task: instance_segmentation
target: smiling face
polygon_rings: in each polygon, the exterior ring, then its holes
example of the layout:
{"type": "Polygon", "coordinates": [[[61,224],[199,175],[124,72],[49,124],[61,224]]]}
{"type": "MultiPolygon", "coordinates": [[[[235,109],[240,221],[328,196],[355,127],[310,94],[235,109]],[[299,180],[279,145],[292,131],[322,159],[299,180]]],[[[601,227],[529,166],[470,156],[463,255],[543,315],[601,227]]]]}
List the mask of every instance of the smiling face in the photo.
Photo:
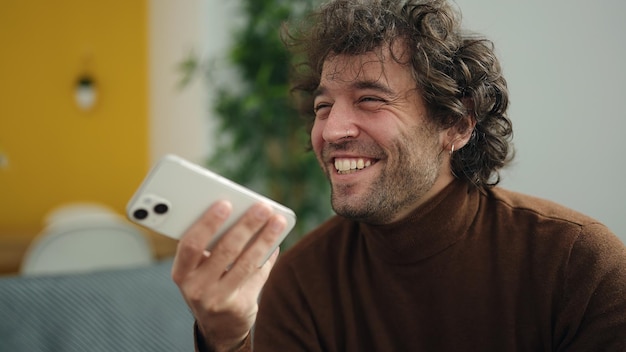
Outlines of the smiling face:
{"type": "Polygon", "coordinates": [[[428,120],[426,108],[408,67],[394,61],[388,49],[357,56],[338,55],[328,58],[323,67],[320,84],[316,93],[314,104],[316,117],[311,133],[312,146],[323,170],[330,181],[332,191],[331,200],[334,211],[346,217],[370,223],[390,223],[403,217],[447,185],[453,178],[450,169],[448,152],[443,150],[447,142],[445,130],[438,128],[428,120]]]}

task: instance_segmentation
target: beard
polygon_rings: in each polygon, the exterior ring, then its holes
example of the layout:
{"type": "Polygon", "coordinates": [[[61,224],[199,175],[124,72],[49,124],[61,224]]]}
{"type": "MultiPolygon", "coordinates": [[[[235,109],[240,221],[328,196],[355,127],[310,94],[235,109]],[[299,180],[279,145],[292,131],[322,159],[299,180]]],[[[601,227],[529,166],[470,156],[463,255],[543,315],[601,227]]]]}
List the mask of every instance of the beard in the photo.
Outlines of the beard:
{"type": "MultiPolygon", "coordinates": [[[[400,212],[407,210],[423,198],[426,193],[432,188],[439,175],[443,159],[442,153],[436,133],[424,126],[419,126],[409,133],[403,134],[392,144],[391,154],[398,157],[394,160],[390,161],[388,157],[384,157],[385,167],[371,184],[365,190],[357,194],[352,193],[353,185],[336,185],[331,183],[331,203],[334,211],[338,214],[347,218],[371,224],[384,224],[392,222],[400,212]]],[[[353,150],[379,150],[378,154],[385,153],[377,146],[359,146],[357,140],[345,142],[352,145],[341,148],[353,150]]],[[[335,170],[325,170],[330,181],[329,173],[335,170]]]]}

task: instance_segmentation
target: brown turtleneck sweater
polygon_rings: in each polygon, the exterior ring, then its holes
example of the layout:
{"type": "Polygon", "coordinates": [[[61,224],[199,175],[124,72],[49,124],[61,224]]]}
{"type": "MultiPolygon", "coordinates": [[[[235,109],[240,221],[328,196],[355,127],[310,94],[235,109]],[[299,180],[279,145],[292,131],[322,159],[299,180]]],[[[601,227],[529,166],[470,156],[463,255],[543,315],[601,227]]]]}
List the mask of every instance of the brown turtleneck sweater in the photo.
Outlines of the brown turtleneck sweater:
{"type": "Polygon", "coordinates": [[[382,226],[372,226],[337,217],[331,219],[284,253],[272,272],[262,294],[253,341],[255,352],[275,351],[482,351],[626,351],[626,250],[622,242],[604,226],[590,218],[550,202],[496,188],[483,193],[470,189],[464,182],[456,181],[401,222],[382,226]]]}

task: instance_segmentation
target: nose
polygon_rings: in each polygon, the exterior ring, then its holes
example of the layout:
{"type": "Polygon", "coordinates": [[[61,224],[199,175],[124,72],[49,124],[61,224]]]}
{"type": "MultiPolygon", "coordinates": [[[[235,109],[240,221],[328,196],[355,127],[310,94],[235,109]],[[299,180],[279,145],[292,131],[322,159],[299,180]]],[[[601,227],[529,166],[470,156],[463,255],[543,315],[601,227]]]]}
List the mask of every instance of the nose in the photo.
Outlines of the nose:
{"type": "Polygon", "coordinates": [[[324,121],[324,127],[322,132],[322,136],[325,141],[329,143],[336,143],[342,139],[349,138],[356,138],[359,132],[358,127],[355,123],[354,111],[350,107],[340,103],[335,102],[331,108],[328,116],[324,121]]]}

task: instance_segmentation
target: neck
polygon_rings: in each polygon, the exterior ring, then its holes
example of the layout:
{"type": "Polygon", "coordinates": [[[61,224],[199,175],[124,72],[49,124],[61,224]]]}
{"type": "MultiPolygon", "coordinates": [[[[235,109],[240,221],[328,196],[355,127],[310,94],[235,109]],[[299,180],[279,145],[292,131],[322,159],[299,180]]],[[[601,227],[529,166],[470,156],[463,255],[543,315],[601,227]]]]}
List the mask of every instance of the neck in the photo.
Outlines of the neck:
{"type": "Polygon", "coordinates": [[[404,209],[400,211],[392,218],[390,222],[395,222],[399,221],[403,219],[411,213],[430,200],[438,194],[452,182],[455,178],[449,170],[444,170],[446,171],[441,172],[435,181],[432,186],[418,201],[411,204],[411,206],[404,209]]]}
{"type": "Polygon", "coordinates": [[[361,230],[370,245],[374,254],[384,257],[386,261],[398,263],[411,262],[426,258],[446,248],[460,239],[471,224],[479,205],[478,192],[466,182],[461,180],[453,180],[449,185],[412,212],[396,222],[382,225],[367,224],[363,223],[359,224],[361,230]]]}

